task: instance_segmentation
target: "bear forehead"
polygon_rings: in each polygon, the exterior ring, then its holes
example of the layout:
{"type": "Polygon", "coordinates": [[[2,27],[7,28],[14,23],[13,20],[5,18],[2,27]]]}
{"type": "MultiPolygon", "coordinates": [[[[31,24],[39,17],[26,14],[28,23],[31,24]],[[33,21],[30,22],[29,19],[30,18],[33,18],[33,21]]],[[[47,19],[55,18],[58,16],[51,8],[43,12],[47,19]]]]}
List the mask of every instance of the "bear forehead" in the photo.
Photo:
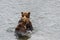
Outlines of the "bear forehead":
{"type": "Polygon", "coordinates": [[[29,12],[23,12],[24,15],[28,15],[29,12]]]}

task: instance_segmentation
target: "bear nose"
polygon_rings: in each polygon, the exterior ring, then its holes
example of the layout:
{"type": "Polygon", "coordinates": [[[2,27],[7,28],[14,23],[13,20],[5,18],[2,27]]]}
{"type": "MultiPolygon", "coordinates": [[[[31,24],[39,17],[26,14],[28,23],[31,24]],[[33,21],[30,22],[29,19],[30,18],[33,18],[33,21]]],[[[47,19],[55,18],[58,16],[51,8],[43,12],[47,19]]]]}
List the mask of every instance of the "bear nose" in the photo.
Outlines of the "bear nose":
{"type": "Polygon", "coordinates": [[[27,17],[25,16],[22,17],[23,19],[27,17]]]}

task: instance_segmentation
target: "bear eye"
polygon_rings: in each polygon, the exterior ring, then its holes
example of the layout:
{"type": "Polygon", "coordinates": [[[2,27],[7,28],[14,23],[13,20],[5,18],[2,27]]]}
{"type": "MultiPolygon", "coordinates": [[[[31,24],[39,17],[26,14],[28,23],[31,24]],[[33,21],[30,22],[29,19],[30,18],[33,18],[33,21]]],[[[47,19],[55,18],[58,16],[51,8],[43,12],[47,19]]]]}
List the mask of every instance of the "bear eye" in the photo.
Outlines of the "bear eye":
{"type": "Polygon", "coordinates": [[[21,16],[24,17],[24,15],[21,16]]]}
{"type": "Polygon", "coordinates": [[[29,18],[29,16],[25,16],[28,18],[29,18]]]}

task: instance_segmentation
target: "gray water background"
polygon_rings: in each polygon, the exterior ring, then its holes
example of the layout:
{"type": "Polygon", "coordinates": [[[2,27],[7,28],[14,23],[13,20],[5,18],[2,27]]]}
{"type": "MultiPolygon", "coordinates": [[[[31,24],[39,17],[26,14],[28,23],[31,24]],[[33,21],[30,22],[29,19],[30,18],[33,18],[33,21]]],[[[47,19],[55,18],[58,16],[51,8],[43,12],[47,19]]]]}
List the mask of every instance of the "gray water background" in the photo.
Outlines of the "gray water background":
{"type": "MultiPolygon", "coordinates": [[[[19,40],[15,38],[17,37],[15,36],[14,35],[14,30],[17,25],[19,18],[20,20],[20,14],[21,16],[20,12],[26,11],[30,11],[31,13],[30,17],[31,15],[31,20],[34,28],[34,32],[35,33],[31,34],[31,38],[25,40],[60,40],[60,0],[0,0],[0,40],[19,40]]],[[[23,38],[22,40],[24,40],[23,38]]],[[[21,40],[21,39],[20,38],[20,40],[21,40]]]]}

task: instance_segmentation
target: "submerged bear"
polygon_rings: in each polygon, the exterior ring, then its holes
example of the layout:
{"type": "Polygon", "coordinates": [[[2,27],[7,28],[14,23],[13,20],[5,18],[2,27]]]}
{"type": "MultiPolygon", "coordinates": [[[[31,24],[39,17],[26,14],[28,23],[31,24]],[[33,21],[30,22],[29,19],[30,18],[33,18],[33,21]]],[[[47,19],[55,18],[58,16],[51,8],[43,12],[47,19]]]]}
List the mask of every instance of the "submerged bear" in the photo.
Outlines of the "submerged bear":
{"type": "Polygon", "coordinates": [[[21,12],[21,18],[18,23],[17,27],[15,28],[15,32],[16,36],[27,36],[27,34],[33,31],[32,22],[31,24],[30,17],[30,12],[21,12]]]}

